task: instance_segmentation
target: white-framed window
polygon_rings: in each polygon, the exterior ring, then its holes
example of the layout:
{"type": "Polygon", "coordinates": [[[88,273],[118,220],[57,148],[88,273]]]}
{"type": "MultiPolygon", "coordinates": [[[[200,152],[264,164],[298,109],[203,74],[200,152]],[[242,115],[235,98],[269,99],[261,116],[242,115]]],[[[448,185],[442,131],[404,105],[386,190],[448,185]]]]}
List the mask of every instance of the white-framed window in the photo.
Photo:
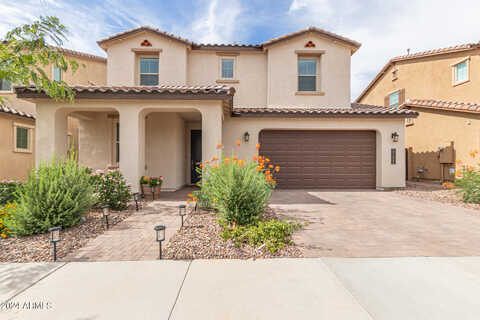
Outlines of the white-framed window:
{"type": "Polygon", "coordinates": [[[391,93],[389,96],[389,107],[397,108],[399,107],[400,95],[400,91],[398,91],[391,93]]]}
{"type": "Polygon", "coordinates": [[[140,85],[145,86],[157,86],[159,83],[159,58],[153,57],[139,57],[139,81],[140,85]]]}
{"type": "Polygon", "coordinates": [[[455,85],[461,84],[469,81],[469,58],[466,58],[452,65],[452,84],[455,85]]]}
{"type": "Polygon", "coordinates": [[[11,91],[12,89],[11,82],[8,80],[0,79],[0,91],[11,91]]]}
{"type": "Polygon", "coordinates": [[[315,92],[319,90],[318,86],[319,72],[319,57],[304,57],[298,56],[298,92],[315,92]]]}
{"type": "Polygon", "coordinates": [[[52,71],[53,77],[53,81],[61,81],[62,79],[62,71],[60,67],[54,65],[53,68],[53,73],[52,71]]]}
{"type": "Polygon", "coordinates": [[[14,123],[13,127],[14,131],[14,151],[19,152],[32,153],[32,134],[34,127],[26,124],[18,123],[14,123]]]}
{"type": "Polygon", "coordinates": [[[221,60],[221,79],[227,79],[231,80],[235,79],[235,58],[233,57],[222,57],[221,60]]]}

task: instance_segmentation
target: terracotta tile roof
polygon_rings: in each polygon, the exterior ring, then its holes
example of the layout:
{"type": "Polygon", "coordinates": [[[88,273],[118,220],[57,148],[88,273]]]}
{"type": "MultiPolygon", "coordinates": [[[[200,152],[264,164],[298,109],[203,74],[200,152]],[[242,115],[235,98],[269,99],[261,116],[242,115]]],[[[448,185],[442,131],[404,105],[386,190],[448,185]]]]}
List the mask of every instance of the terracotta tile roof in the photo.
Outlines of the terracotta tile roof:
{"type": "Polygon", "coordinates": [[[313,26],[269,40],[260,44],[214,44],[206,43],[208,44],[196,43],[192,41],[158,29],[148,26],[142,26],[121,32],[97,41],[97,44],[104,49],[105,49],[108,42],[125,38],[132,35],[146,31],[152,32],[180,42],[192,47],[193,49],[216,50],[228,49],[253,50],[261,50],[265,47],[281,41],[287,40],[306,33],[313,32],[332,40],[340,42],[353,47],[355,52],[361,45],[360,43],[339,35],[313,26]]]}
{"type": "Polygon", "coordinates": [[[29,113],[28,113],[9,107],[6,106],[1,103],[0,104],[0,113],[5,113],[14,115],[27,118],[34,119],[35,119],[35,116],[29,113]]]}
{"type": "Polygon", "coordinates": [[[77,51],[63,48],[59,48],[59,49],[63,54],[76,57],[103,62],[107,63],[107,59],[104,57],[94,55],[87,53],[77,51]]]}
{"type": "Polygon", "coordinates": [[[262,47],[268,46],[281,41],[287,40],[292,38],[306,33],[313,32],[319,34],[332,40],[338,41],[348,45],[354,47],[356,51],[361,45],[360,43],[350,39],[328,31],[312,26],[289,34],[288,34],[277,37],[262,43],[262,47]]]}
{"type": "Polygon", "coordinates": [[[399,56],[390,59],[387,63],[375,77],[362,92],[359,96],[354,102],[360,102],[365,95],[373,86],[385,73],[395,62],[404,61],[433,56],[473,50],[480,48],[480,42],[476,43],[465,44],[443,48],[431,50],[399,56]]]}
{"type": "Polygon", "coordinates": [[[281,117],[285,116],[294,117],[405,117],[403,118],[417,117],[419,113],[411,110],[395,108],[388,108],[377,106],[352,103],[351,108],[314,107],[248,107],[242,107],[234,106],[232,114],[233,116],[268,117],[272,117],[277,116],[281,117]]]}
{"type": "Polygon", "coordinates": [[[161,30],[159,29],[148,26],[139,27],[124,31],[105,38],[97,41],[97,44],[105,50],[105,44],[111,41],[122,39],[134,34],[140,33],[145,31],[149,31],[183,43],[187,45],[193,45],[194,43],[189,40],[175,35],[161,30]]]}
{"type": "MultiPolygon", "coordinates": [[[[168,86],[164,85],[160,86],[89,86],[75,85],[71,87],[77,95],[84,93],[111,94],[119,93],[124,94],[146,94],[150,93],[167,94],[197,94],[220,95],[225,95],[234,96],[235,90],[233,87],[225,85],[191,86],[168,86]]],[[[45,96],[44,92],[40,94],[34,86],[15,86],[14,89],[18,96],[29,97],[38,97],[45,96]]]]}
{"type": "Polygon", "coordinates": [[[406,109],[411,107],[426,108],[442,110],[455,111],[459,112],[480,113],[480,104],[474,103],[461,102],[451,101],[444,101],[420,99],[409,99],[400,107],[406,109]]]}

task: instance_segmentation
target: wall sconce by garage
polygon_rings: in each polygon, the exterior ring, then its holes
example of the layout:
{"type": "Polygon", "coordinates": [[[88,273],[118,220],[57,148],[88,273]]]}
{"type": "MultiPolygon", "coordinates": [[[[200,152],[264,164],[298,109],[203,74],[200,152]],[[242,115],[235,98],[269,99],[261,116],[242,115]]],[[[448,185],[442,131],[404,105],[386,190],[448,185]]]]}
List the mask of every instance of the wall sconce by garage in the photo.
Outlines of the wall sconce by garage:
{"type": "Polygon", "coordinates": [[[50,242],[53,243],[53,260],[55,263],[57,259],[56,250],[56,243],[60,241],[60,233],[61,227],[53,227],[48,229],[49,233],[50,231],[50,242]]]}
{"type": "Polygon", "coordinates": [[[162,257],[162,243],[165,239],[165,231],[166,227],[163,225],[158,225],[160,226],[156,226],[154,229],[156,233],[156,241],[159,242],[159,258],[161,261],[162,257]]]}
{"type": "Polygon", "coordinates": [[[250,136],[251,135],[247,132],[245,132],[243,136],[245,142],[249,142],[250,136]]]}
{"type": "Polygon", "coordinates": [[[109,228],[109,222],[108,218],[110,213],[110,207],[109,205],[105,205],[100,208],[102,208],[103,216],[105,220],[106,229],[108,230],[109,228]]]}
{"type": "Polygon", "coordinates": [[[138,203],[139,199],[139,193],[137,192],[135,193],[133,193],[133,198],[135,202],[136,206],[136,211],[139,211],[139,207],[138,203]]]}
{"type": "Polygon", "coordinates": [[[396,132],[393,132],[391,136],[393,142],[398,142],[399,136],[400,135],[396,132]]]}
{"type": "Polygon", "coordinates": [[[179,215],[181,218],[181,229],[183,229],[184,223],[184,217],[186,214],[186,205],[182,205],[184,204],[180,205],[179,206],[179,215]]]}

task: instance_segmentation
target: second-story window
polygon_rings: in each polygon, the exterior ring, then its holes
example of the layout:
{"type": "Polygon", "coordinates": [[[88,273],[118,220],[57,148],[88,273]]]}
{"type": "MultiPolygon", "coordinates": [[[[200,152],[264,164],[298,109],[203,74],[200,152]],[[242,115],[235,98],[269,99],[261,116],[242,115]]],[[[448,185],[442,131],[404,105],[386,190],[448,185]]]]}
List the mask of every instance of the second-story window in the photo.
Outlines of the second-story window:
{"type": "Polygon", "coordinates": [[[11,82],[7,80],[1,79],[0,80],[0,91],[11,91],[11,82]]]}
{"type": "Polygon", "coordinates": [[[460,63],[459,63],[454,66],[454,84],[457,84],[465,82],[469,80],[468,77],[468,61],[464,61],[460,63]]]}
{"type": "Polygon", "coordinates": [[[398,91],[395,92],[390,94],[389,97],[389,107],[396,108],[398,108],[400,99],[399,94],[401,93],[398,91]]]}
{"type": "Polygon", "coordinates": [[[317,77],[318,59],[314,58],[298,58],[298,91],[317,91],[317,77]]]}
{"type": "Polygon", "coordinates": [[[234,79],[234,59],[232,58],[222,58],[221,61],[221,78],[224,79],[234,79]]]}
{"type": "Polygon", "coordinates": [[[158,85],[159,81],[159,58],[140,58],[140,85],[147,86],[154,86],[158,85]]]}
{"type": "Polygon", "coordinates": [[[56,81],[61,81],[62,79],[62,72],[61,68],[57,66],[53,66],[53,80],[56,81]]]}

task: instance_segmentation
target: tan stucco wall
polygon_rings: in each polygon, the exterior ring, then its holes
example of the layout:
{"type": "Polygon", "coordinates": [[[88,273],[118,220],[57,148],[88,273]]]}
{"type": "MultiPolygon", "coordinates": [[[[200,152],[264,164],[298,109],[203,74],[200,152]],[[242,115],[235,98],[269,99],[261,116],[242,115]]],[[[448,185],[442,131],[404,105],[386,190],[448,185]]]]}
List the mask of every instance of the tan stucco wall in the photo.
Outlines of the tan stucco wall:
{"type": "MultiPolygon", "coordinates": [[[[462,161],[462,165],[471,165],[478,166],[479,162],[479,154],[474,159],[469,153],[475,150],[480,150],[480,115],[476,114],[430,110],[416,108],[415,110],[420,111],[419,117],[415,120],[414,125],[406,127],[407,141],[406,147],[411,147],[414,154],[413,174],[421,167],[425,167],[426,171],[424,175],[426,179],[441,179],[441,171],[438,158],[438,147],[447,148],[453,140],[455,154],[454,158],[462,161]]],[[[453,176],[449,176],[448,179],[453,179],[453,176]]],[[[450,167],[456,167],[455,163],[450,167]]]]}
{"type": "Polygon", "coordinates": [[[35,126],[35,121],[21,117],[8,115],[0,112],[0,180],[6,179],[19,180],[25,181],[34,163],[35,141],[35,129],[31,129],[32,153],[15,152],[14,149],[15,144],[14,137],[14,123],[25,124],[29,126],[35,126]]]}
{"type": "Polygon", "coordinates": [[[259,141],[259,132],[265,129],[287,129],[324,130],[373,130],[377,132],[377,188],[405,187],[405,155],[404,142],[405,136],[403,119],[382,120],[374,119],[316,119],[312,118],[304,119],[250,118],[227,118],[224,123],[223,128],[223,136],[224,150],[225,154],[231,154],[233,150],[240,159],[252,159],[253,155],[257,154],[256,145],[259,141]],[[397,164],[393,166],[390,162],[390,152],[391,148],[397,148],[397,164]],[[391,138],[392,132],[398,132],[400,136],[398,142],[394,143],[391,138]],[[247,143],[243,142],[243,134],[248,131],[250,135],[250,141],[247,143]],[[236,146],[236,140],[242,140],[241,147],[236,146]]]}
{"type": "Polygon", "coordinates": [[[322,38],[314,34],[310,34],[281,42],[268,48],[268,92],[267,101],[268,105],[287,106],[308,106],[345,107],[350,107],[350,65],[351,49],[344,47],[322,38]],[[324,96],[312,95],[296,95],[298,84],[297,74],[298,68],[297,61],[298,57],[294,50],[300,50],[304,51],[313,50],[323,50],[326,52],[320,56],[320,91],[324,93],[324,96]],[[304,45],[309,41],[315,42],[316,47],[311,49],[304,48],[304,45]]]}
{"type": "Polygon", "coordinates": [[[177,190],[186,184],[186,176],[185,172],[186,168],[185,129],[185,123],[178,113],[153,112],[147,115],[146,122],[146,146],[145,150],[146,154],[146,176],[153,177],[163,176],[165,180],[162,186],[162,190],[177,190]]]}
{"type": "Polygon", "coordinates": [[[362,103],[378,105],[383,105],[385,96],[399,89],[405,88],[405,95],[406,99],[410,98],[421,99],[431,99],[447,101],[456,101],[480,103],[480,91],[478,88],[480,81],[480,50],[471,50],[473,51],[455,53],[413,60],[397,62],[394,66],[389,68],[386,72],[360,101],[362,103]],[[455,86],[452,85],[452,65],[466,57],[470,57],[469,64],[469,71],[470,81],[466,83],[455,86]],[[392,72],[393,68],[397,69],[397,80],[392,81],[392,72]]]}
{"type": "Polygon", "coordinates": [[[165,85],[186,85],[187,81],[187,47],[181,43],[161,37],[150,32],[145,32],[111,44],[107,50],[108,59],[107,66],[107,85],[120,85],[131,86],[139,84],[138,65],[138,56],[143,54],[134,52],[130,49],[142,48],[140,44],[143,40],[148,39],[152,45],[145,50],[160,49],[160,52],[150,53],[148,55],[159,56],[159,83],[165,85]]]}

